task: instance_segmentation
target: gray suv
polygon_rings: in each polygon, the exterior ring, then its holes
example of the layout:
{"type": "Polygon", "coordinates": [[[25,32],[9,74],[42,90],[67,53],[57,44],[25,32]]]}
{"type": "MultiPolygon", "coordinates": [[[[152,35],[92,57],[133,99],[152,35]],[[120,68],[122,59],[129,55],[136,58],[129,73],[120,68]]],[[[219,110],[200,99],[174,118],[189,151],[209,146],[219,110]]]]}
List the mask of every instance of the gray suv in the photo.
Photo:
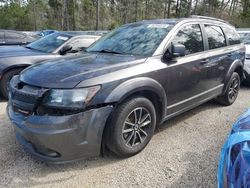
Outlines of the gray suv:
{"type": "Polygon", "coordinates": [[[34,65],[21,72],[20,76],[14,76],[10,83],[9,90],[8,115],[14,125],[17,139],[29,152],[48,162],[60,163],[80,159],[84,157],[95,156],[108,149],[122,157],[127,157],[137,154],[146,146],[152,137],[156,126],[173,117],[212,99],[216,99],[220,104],[230,105],[236,100],[243,75],[243,69],[245,57],[245,48],[234,28],[226,22],[212,18],[200,17],[181,19],[149,20],[124,25],[108,34],[92,45],[83,53],[57,59],[34,65]]]}

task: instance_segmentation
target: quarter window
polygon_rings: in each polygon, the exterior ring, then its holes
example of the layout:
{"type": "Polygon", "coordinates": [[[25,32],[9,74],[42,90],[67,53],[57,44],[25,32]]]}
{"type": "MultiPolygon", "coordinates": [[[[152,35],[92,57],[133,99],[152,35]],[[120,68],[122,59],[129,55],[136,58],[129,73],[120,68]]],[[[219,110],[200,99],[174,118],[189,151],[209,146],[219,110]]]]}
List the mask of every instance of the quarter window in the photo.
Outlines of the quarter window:
{"type": "Polygon", "coordinates": [[[240,44],[241,42],[240,37],[237,32],[233,29],[231,29],[224,27],[226,28],[223,28],[224,31],[228,39],[229,45],[240,44]]]}
{"type": "Polygon", "coordinates": [[[192,25],[187,25],[182,28],[177,34],[173,40],[172,43],[175,44],[183,44],[186,48],[186,54],[190,54],[199,52],[204,51],[204,49],[202,35],[200,27],[198,24],[194,24],[192,25]]]}
{"type": "Polygon", "coordinates": [[[89,37],[87,38],[79,38],[73,41],[68,45],[71,45],[72,47],[72,51],[79,51],[84,49],[88,47],[94,42],[97,40],[93,37],[89,37]]]}
{"type": "Polygon", "coordinates": [[[207,34],[208,39],[209,49],[214,49],[226,46],[226,40],[224,35],[220,27],[211,25],[205,25],[205,30],[207,34]]]}

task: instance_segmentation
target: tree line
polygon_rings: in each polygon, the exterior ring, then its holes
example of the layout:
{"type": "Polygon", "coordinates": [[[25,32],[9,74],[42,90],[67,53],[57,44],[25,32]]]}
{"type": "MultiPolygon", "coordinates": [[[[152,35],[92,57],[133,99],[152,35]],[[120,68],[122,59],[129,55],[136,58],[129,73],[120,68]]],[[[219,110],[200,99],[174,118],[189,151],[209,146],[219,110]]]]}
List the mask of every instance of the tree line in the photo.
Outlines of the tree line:
{"type": "Polygon", "coordinates": [[[173,18],[188,17],[191,15],[197,15],[210,16],[223,19],[228,21],[237,27],[250,27],[250,0],[0,0],[0,29],[30,30],[52,29],[61,30],[93,30],[97,29],[101,30],[112,29],[123,24],[146,19],[152,19],[173,18]]]}

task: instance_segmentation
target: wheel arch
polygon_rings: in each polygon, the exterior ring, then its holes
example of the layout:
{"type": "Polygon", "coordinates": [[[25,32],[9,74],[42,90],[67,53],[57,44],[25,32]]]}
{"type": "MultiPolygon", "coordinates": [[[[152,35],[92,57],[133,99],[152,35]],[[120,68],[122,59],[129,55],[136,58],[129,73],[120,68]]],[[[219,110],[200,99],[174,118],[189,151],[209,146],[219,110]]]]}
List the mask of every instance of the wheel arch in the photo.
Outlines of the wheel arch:
{"type": "Polygon", "coordinates": [[[166,113],[167,99],[165,91],[161,84],[152,78],[141,77],[139,78],[134,78],[122,83],[113,90],[108,96],[105,101],[105,103],[114,103],[119,104],[128,99],[135,96],[142,96],[148,99],[152,102],[155,107],[155,108],[157,115],[157,122],[161,122],[163,118],[164,118],[166,113]]]}
{"type": "Polygon", "coordinates": [[[2,78],[3,76],[3,75],[9,71],[16,69],[24,69],[28,67],[29,66],[31,65],[28,64],[17,64],[19,65],[14,65],[7,67],[1,71],[2,78]]]}
{"type": "Polygon", "coordinates": [[[244,65],[243,62],[240,60],[238,59],[234,61],[231,65],[225,77],[224,81],[225,87],[224,85],[223,93],[225,93],[227,88],[227,85],[229,84],[227,84],[230,79],[232,74],[234,73],[232,72],[237,72],[239,75],[241,79],[242,82],[244,75],[244,67],[243,69],[244,65]]]}

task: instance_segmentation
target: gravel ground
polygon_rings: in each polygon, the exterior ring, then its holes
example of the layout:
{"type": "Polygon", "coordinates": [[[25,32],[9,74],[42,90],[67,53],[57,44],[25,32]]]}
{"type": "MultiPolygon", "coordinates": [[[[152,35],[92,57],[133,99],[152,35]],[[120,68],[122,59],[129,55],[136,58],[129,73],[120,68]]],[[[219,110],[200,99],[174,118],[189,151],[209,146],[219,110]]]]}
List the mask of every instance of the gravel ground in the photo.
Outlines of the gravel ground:
{"type": "Polygon", "coordinates": [[[2,99],[0,103],[0,187],[130,187],[134,186],[139,187],[216,187],[216,177],[218,161],[221,148],[233,123],[242,112],[248,107],[250,107],[250,88],[243,87],[237,100],[232,106],[227,107],[223,107],[214,102],[209,102],[177,117],[161,125],[148,145],[142,152],[133,157],[125,159],[120,159],[111,154],[106,158],[99,157],[81,161],[65,165],[47,165],[37,160],[22,150],[15,140],[13,129],[5,113],[6,102],[2,99]]]}

